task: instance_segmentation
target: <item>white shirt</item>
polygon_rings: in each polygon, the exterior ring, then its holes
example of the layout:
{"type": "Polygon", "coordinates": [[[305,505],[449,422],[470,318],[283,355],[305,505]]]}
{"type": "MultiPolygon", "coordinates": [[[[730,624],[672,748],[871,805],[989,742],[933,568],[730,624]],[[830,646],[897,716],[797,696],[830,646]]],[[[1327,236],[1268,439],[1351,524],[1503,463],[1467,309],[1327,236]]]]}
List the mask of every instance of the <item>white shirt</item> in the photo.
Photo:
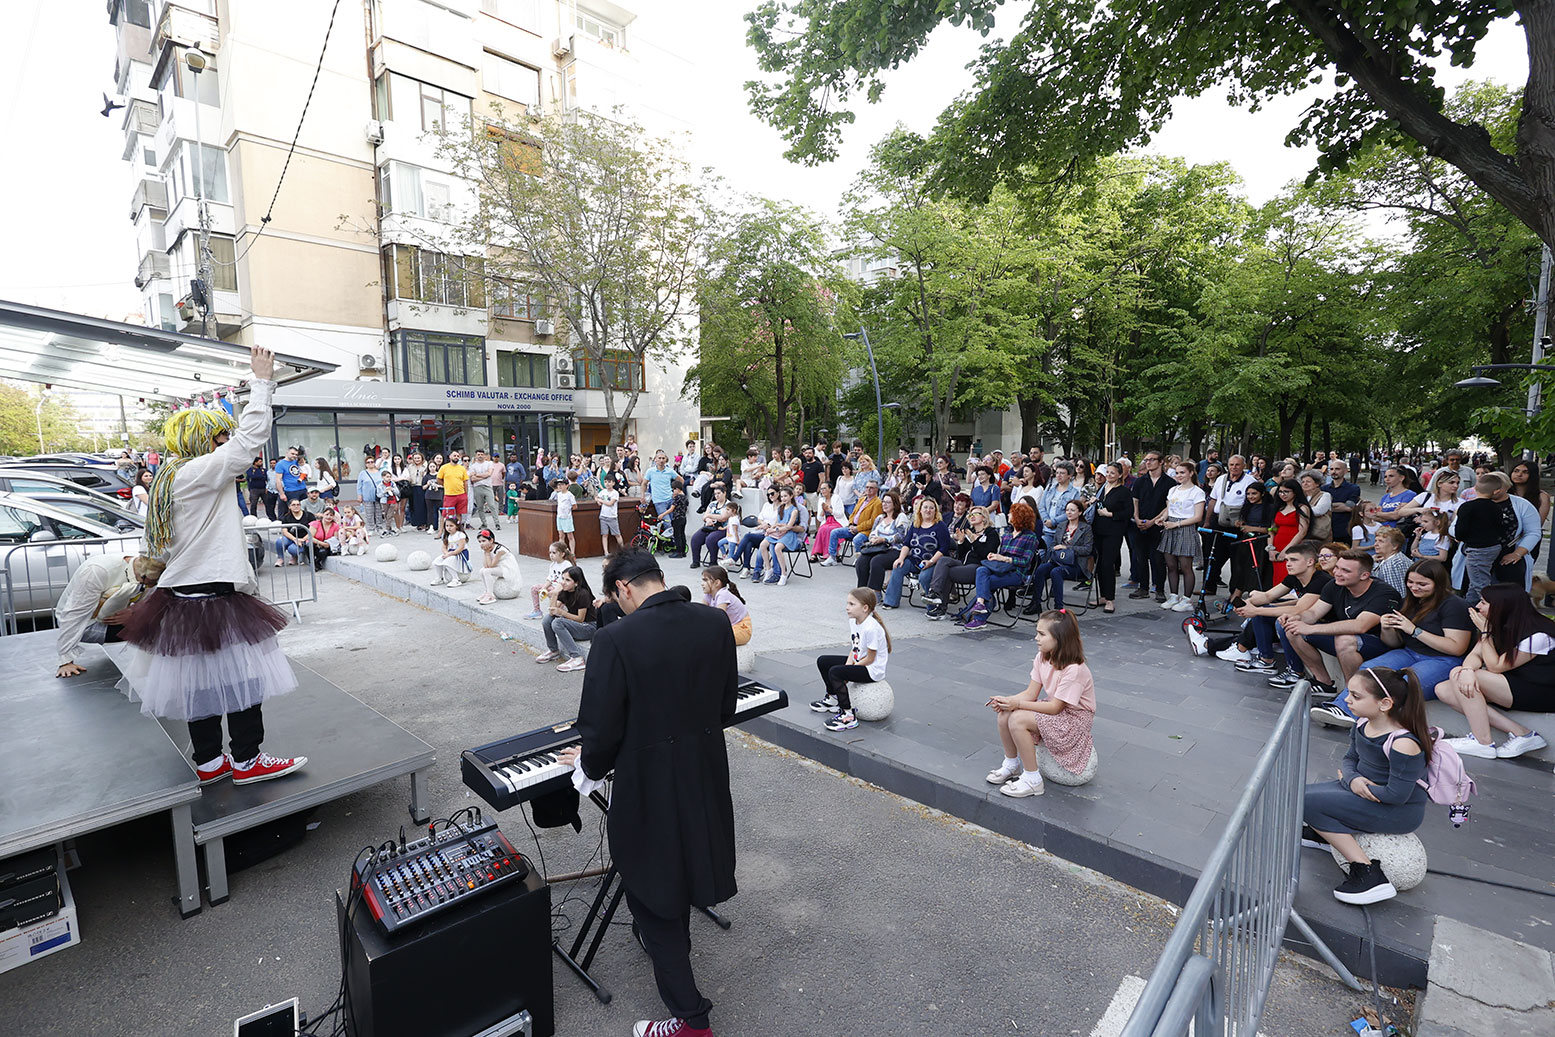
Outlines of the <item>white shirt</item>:
{"type": "Polygon", "coordinates": [[[1518,644],[1517,651],[1535,655],[1546,655],[1555,649],[1555,639],[1544,633],[1535,633],[1518,644]]]}
{"type": "Polygon", "coordinates": [[[167,554],[167,567],[158,584],[166,589],[205,583],[232,583],[239,592],[255,594],[259,588],[248,560],[241,512],[231,487],[268,442],[271,423],[271,400],[277,383],[256,379],[250,382],[250,398],[230,439],[210,453],[188,460],[177,470],[172,491],[172,541],[167,554]]]}
{"type": "Polygon", "coordinates": [[[1204,491],[1197,486],[1189,484],[1185,486],[1174,486],[1168,492],[1167,517],[1168,521],[1182,521],[1192,517],[1198,504],[1207,500],[1204,491]]]}
{"type": "Polygon", "coordinates": [[[596,500],[600,506],[600,518],[613,519],[618,517],[619,492],[610,488],[601,488],[596,494],[596,500]]]}
{"type": "Polygon", "coordinates": [[[106,595],[116,588],[128,583],[135,583],[131,560],[121,555],[111,553],[87,557],[71,576],[56,606],[57,641],[60,665],[73,662],[86,628],[96,616],[106,595]]]}
{"type": "Polygon", "coordinates": [[[576,499],[574,495],[566,487],[553,492],[552,499],[556,501],[558,518],[570,517],[572,513],[576,499]]]}
{"type": "Polygon", "coordinates": [[[1229,472],[1217,478],[1209,495],[1217,502],[1217,513],[1220,507],[1240,508],[1244,506],[1247,487],[1257,481],[1248,473],[1244,472],[1243,476],[1234,483],[1229,480],[1229,472]]]}
{"type": "Polygon", "coordinates": [[[867,666],[868,673],[874,681],[884,680],[889,653],[889,649],[883,626],[871,615],[861,624],[849,619],[850,651],[848,665],[861,665],[872,649],[875,653],[874,661],[867,666]]]}

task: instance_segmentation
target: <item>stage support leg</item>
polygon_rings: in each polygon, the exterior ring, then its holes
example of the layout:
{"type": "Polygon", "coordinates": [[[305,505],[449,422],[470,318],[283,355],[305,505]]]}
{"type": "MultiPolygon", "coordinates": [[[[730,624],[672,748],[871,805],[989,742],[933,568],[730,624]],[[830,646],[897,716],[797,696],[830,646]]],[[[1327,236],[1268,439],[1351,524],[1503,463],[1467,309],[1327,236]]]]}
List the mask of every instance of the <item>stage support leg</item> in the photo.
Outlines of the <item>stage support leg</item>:
{"type": "Polygon", "coordinates": [[[209,840],[204,846],[204,851],[209,902],[213,906],[224,903],[229,897],[228,875],[225,861],[224,840],[220,838],[209,840]]]}
{"type": "Polygon", "coordinates": [[[170,810],[175,865],[178,887],[178,906],[181,917],[187,918],[200,912],[202,908],[200,894],[190,804],[183,804],[170,810]]]}
{"type": "Polygon", "coordinates": [[[417,771],[410,774],[411,790],[411,796],[409,808],[412,820],[418,824],[425,824],[429,822],[430,816],[423,804],[424,785],[427,771],[417,771]]]}

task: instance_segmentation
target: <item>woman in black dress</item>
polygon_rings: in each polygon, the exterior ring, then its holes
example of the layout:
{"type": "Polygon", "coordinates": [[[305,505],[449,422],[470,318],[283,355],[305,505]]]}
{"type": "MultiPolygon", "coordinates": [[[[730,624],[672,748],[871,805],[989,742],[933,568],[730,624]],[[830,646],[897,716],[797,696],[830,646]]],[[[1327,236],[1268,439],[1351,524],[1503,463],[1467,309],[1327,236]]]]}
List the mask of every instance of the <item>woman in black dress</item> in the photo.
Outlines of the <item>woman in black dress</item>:
{"type": "Polygon", "coordinates": [[[1115,613],[1116,578],[1121,565],[1121,549],[1133,519],[1133,498],[1129,489],[1123,485],[1121,467],[1111,462],[1104,468],[1106,480],[1095,500],[1095,517],[1092,528],[1097,559],[1096,576],[1103,613],[1115,613]]]}

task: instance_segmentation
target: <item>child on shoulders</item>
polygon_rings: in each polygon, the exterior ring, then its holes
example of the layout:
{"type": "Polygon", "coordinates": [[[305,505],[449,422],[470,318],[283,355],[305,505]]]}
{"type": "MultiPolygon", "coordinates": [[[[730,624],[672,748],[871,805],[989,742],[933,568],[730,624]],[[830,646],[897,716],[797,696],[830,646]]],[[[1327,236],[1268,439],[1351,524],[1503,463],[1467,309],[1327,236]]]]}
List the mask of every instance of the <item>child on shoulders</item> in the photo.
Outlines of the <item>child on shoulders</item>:
{"type": "Polygon", "coordinates": [[[1077,619],[1066,609],[1044,611],[1038,621],[1035,637],[1038,647],[1027,688],[1016,696],[992,696],[986,704],[997,713],[998,732],[1004,753],[1003,764],[987,775],[988,782],[999,786],[1002,794],[1018,798],[1041,795],[1046,790],[1036,762],[1035,747],[1042,743],[1062,768],[1078,775],[1084,771],[1092,753],[1092,728],[1096,707],[1093,676],[1086,664],[1077,619]]]}

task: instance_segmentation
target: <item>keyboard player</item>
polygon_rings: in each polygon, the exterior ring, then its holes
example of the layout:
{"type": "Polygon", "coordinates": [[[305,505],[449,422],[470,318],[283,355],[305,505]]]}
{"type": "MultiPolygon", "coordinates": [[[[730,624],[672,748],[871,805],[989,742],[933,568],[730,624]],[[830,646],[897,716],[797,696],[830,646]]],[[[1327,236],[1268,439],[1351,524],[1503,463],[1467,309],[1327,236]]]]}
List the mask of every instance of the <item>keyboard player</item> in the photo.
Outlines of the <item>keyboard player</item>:
{"type": "Polygon", "coordinates": [[[590,645],[577,726],[582,746],[564,751],[558,761],[575,765],[574,784],[586,795],[614,770],[608,829],[611,851],[625,887],[625,898],[653,963],[658,990],[672,1018],[636,1023],[633,1037],[710,1037],[710,1001],[699,992],[690,963],[689,915],[691,907],[713,907],[736,893],[733,810],[723,729],[735,712],[738,677],[732,628],[721,612],[687,601],[679,588],[667,589],[656,559],[647,551],[629,548],[614,555],[605,566],[602,583],[624,612],[623,618],[600,629],[590,645]]]}

